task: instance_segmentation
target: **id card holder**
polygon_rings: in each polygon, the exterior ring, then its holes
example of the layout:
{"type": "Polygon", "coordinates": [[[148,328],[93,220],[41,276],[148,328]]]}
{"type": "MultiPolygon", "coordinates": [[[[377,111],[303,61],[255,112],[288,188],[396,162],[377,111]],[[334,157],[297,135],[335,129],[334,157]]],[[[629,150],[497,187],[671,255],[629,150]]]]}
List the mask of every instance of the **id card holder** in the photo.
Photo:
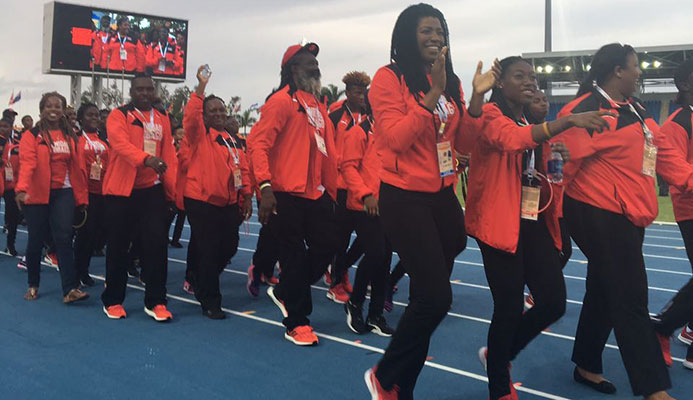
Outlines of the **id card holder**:
{"type": "Polygon", "coordinates": [[[450,141],[445,141],[437,143],[438,166],[439,166],[440,177],[444,177],[454,175],[455,171],[454,166],[454,160],[452,148],[450,141]]]}
{"type": "Polygon", "coordinates": [[[325,141],[323,137],[319,134],[317,130],[316,130],[314,134],[315,136],[317,147],[320,152],[325,156],[328,157],[325,141]]]}
{"type": "Polygon", "coordinates": [[[127,59],[127,52],[125,48],[121,47],[119,54],[121,62],[122,61],[126,61],[127,59]]]}
{"type": "Polygon", "coordinates": [[[166,62],[164,58],[161,58],[158,65],[158,69],[160,72],[164,72],[166,67],[166,62]]]}
{"type": "Polygon", "coordinates": [[[156,141],[148,139],[144,139],[144,152],[151,156],[156,156],[156,145],[157,145],[156,141]]]}
{"type": "Polygon", "coordinates": [[[527,220],[538,221],[538,215],[540,196],[540,187],[522,186],[521,205],[521,218],[527,220]]]}
{"type": "Polygon", "coordinates": [[[13,169],[11,165],[9,165],[5,167],[5,181],[11,182],[12,180],[13,182],[13,169]]]}
{"type": "Polygon", "coordinates": [[[647,176],[654,177],[656,176],[656,167],[657,151],[657,147],[653,144],[645,141],[643,153],[643,162],[642,173],[647,176]]]}
{"type": "Polygon", "coordinates": [[[102,168],[102,164],[96,161],[91,164],[90,169],[89,179],[91,180],[100,181],[101,179],[102,168]]]}
{"type": "Polygon", "coordinates": [[[238,167],[237,169],[233,169],[233,180],[234,186],[236,190],[240,190],[243,187],[241,170],[238,167]]]}

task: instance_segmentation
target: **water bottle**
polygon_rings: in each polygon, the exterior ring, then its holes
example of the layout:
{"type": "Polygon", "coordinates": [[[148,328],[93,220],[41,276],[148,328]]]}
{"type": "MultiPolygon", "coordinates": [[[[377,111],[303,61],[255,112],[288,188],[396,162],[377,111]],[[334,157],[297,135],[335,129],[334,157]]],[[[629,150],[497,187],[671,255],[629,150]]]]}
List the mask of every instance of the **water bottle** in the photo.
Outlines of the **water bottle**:
{"type": "Polygon", "coordinates": [[[211,70],[208,64],[205,64],[200,74],[205,79],[209,79],[209,78],[211,75],[211,70]]]}
{"type": "Polygon", "coordinates": [[[548,176],[549,180],[553,183],[561,183],[563,180],[563,159],[561,153],[557,151],[552,149],[550,161],[549,159],[548,164],[548,176]]]}

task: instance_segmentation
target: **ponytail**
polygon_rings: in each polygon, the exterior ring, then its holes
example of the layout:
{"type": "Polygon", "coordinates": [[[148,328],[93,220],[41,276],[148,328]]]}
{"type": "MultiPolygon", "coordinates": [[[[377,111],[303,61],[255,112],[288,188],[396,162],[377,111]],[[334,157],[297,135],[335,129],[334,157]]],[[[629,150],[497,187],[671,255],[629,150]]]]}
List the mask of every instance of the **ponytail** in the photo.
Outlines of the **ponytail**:
{"type": "Polygon", "coordinates": [[[576,97],[579,97],[587,93],[592,91],[595,83],[600,86],[604,84],[611,76],[615,68],[619,66],[622,67],[626,66],[628,56],[636,53],[633,47],[629,45],[623,45],[619,43],[612,43],[603,46],[596,52],[592,59],[589,72],[585,78],[581,83],[576,97]]]}

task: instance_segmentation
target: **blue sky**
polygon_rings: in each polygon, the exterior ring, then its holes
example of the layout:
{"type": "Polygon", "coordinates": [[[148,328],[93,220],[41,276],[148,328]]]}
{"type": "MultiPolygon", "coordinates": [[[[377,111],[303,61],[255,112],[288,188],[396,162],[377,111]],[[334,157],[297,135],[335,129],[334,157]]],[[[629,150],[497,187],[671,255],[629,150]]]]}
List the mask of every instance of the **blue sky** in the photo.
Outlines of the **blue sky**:
{"type": "MultiPolygon", "coordinates": [[[[324,0],[320,1],[238,0],[223,1],[215,0],[124,0],[118,1],[92,0],[83,4],[188,19],[190,23],[188,55],[188,85],[195,85],[194,71],[199,64],[209,63],[214,73],[208,89],[226,99],[234,95],[241,96],[244,109],[262,100],[279,81],[279,64],[285,48],[305,37],[318,43],[322,49],[319,57],[324,83],[339,83],[344,73],[353,70],[362,70],[372,74],[388,61],[391,30],[400,11],[413,2],[393,0],[324,0]]],[[[668,45],[693,43],[693,7],[681,7],[687,0],[553,0],[554,50],[592,49],[609,42],[618,41],[638,46],[668,45]]],[[[456,71],[462,79],[465,92],[470,92],[470,80],[477,61],[491,62],[492,58],[543,50],[544,0],[444,0],[431,3],[445,13],[451,32],[451,52],[456,71]]],[[[43,0],[4,0],[0,37],[5,39],[0,51],[0,102],[6,102],[12,91],[22,90],[23,100],[15,107],[22,113],[38,114],[38,99],[41,93],[52,90],[69,94],[69,77],[41,74],[43,0]]],[[[89,85],[88,79],[83,80],[83,89],[89,85]]]]}

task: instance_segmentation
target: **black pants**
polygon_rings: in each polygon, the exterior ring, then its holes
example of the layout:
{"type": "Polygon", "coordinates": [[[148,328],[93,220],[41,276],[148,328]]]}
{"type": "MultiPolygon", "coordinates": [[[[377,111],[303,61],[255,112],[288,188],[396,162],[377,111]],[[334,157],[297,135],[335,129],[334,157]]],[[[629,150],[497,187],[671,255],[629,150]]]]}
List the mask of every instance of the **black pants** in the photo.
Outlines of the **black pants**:
{"type": "Polygon", "coordinates": [[[141,277],[145,285],[145,306],[150,309],[161,304],[166,304],[167,261],[168,249],[168,210],[163,188],[161,184],[143,189],[134,189],[129,197],[109,195],[105,196],[106,223],[109,228],[108,235],[106,261],[106,286],[102,296],[102,302],[106,307],[123,303],[128,279],[127,270],[130,263],[128,251],[132,238],[136,238],[133,247],[139,248],[139,256],[142,268],[141,277]]]}
{"type": "Polygon", "coordinates": [[[177,211],[171,214],[169,222],[169,227],[175,218],[175,223],[172,237],[171,242],[176,244],[180,240],[184,226],[184,224],[186,217],[186,212],[181,210],[177,210],[177,211]]]}
{"type": "Polygon", "coordinates": [[[5,227],[7,230],[7,247],[15,247],[17,228],[20,221],[20,213],[15,200],[15,191],[12,189],[4,192],[3,196],[5,203],[5,227]]]}
{"type": "MultiPolygon", "coordinates": [[[[258,280],[261,274],[268,278],[274,275],[274,268],[279,258],[279,240],[276,236],[276,230],[273,226],[276,224],[275,217],[271,215],[267,224],[262,225],[257,242],[255,251],[252,260],[254,267],[254,271],[258,280]]],[[[259,202],[258,207],[259,210],[259,202]]]]}
{"type": "Polygon", "coordinates": [[[392,270],[390,274],[389,281],[390,286],[396,286],[399,281],[403,277],[406,272],[405,269],[402,264],[401,259],[395,266],[392,270]]]}
{"type": "Polygon", "coordinates": [[[558,252],[542,217],[538,221],[521,220],[517,251],[513,254],[496,249],[478,240],[482,255],[486,275],[494,301],[494,311],[488,334],[487,374],[489,381],[490,398],[494,400],[510,393],[510,380],[508,363],[514,359],[520,351],[544,329],[564,315],[566,303],[566,290],[558,252]],[[535,299],[535,305],[524,314],[524,289],[526,283],[535,299]]]}
{"type": "Polygon", "coordinates": [[[77,230],[74,245],[74,256],[78,279],[85,278],[89,273],[89,266],[92,255],[95,249],[99,233],[106,229],[105,220],[104,195],[89,193],[89,203],[87,211],[87,219],[85,224],[77,230]]]}
{"type": "Polygon", "coordinates": [[[575,364],[590,372],[599,374],[603,373],[602,352],[612,328],[635,396],[646,396],[672,387],[657,338],[650,320],[648,308],[648,284],[642,250],[644,228],[636,227],[623,215],[606,211],[578,201],[566,196],[564,204],[564,214],[571,236],[588,259],[586,289],[575,341],[572,359],[575,364]]]}
{"type": "Polygon", "coordinates": [[[572,255],[572,243],[567,225],[564,218],[559,218],[559,224],[562,241],[562,248],[559,254],[560,263],[562,268],[567,264],[572,255]]]}
{"type": "MultiPolygon", "coordinates": [[[[333,287],[342,282],[344,274],[352,264],[347,258],[347,250],[351,241],[351,235],[354,231],[356,222],[354,213],[346,208],[347,194],[347,190],[341,189],[337,193],[337,201],[335,207],[335,215],[337,234],[337,246],[336,251],[332,265],[331,277],[333,287]]],[[[362,253],[358,239],[357,238],[352,246],[353,249],[352,256],[355,252],[362,253]]]]}
{"type": "Polygon", "coordinates": [[[353,287],[353,292],[350,299],[355,305],[362,305],[365,299],[368,284],[371,283],[371,296],[369,307],[368,317],[375,318],[382,315],[385,298],[385,287],[389,273],[389,268],[392,256],[392,249],[387,240],[379,217],[370,217],[364,212],[353,211],[356,231],[365,252],[364,256],[358,266],[353,287]]]}
{"type": "Polygon", "coordinates": [[[197,253],[197,241],[194,234],[191,229],[191,235],[189,240],[188,245],[186,256],[186,264],[185,279],[194,289],[197,282],[196,274],[197,276],[197,264],[199,260],[197,253]]]}
{"type": "Polygon", "coordinates": [[[203,310],[217,310],[221,309],[220,275],[223,271],[229,259],[235,255],[238,249],[239,237],[238,228],[241,217],[237,204],[221,207],[185,197],[184,201],[185,207],[195,239],[197,261],[195,266],[196,270],[195,296],[201,304],[203,310]]]}
{"type": "Polygon", "coordinates": [[[73,190],[69,187],[61,189],[50,189],[49,204],[33,205],[25,205],[24,210],[28,228],[28,239],[26,253],[26,259],[29,287],[38,287],[40,278],[40,264],[42,256],[42,248],[47,236],[51,235],[54,239],[54,244],[59,266],[63,297],[80,285],[75,269],[74,256],[72,245],[72,226],[75,207],[73,190]]]}
{"type": "Polygon", "coordinates": [[[308,317],[312,311],[312,301],[310,285],[314,283],[323,275],[335,252],[335,237],[334,204],[327,194],[316,200],[311,200],[299,197],[283,192],[276,192],[275,196],[277,200],[277,215],[273,216],[280,247],[280,263],[282,270],[280,282],[275,289],[275,293],[284,303],[289,316],[282,321],[288,330],[292,330],[296,327],[310,324],[308,317]]]}
{"type": "Polygon", "coordinates": [[[455,258],[466,246],[467,237],[465,232],[463,212],[452,188],[448,187],[436,193],[427,193],[408,191],[383,183],[380,188],[380,206],[381,220],[386,234],[394,249],[399,255],[410,278],[410,297],[408,306],[400,320],[396,331],[383,357],[378,364],[377,377],[386,390],[397,384],[400,388],[400,399],[412,399],[415,383],[427,357],[431,335],[448,312],[452,302],[452,292],[449,280],[455,258]]]}

